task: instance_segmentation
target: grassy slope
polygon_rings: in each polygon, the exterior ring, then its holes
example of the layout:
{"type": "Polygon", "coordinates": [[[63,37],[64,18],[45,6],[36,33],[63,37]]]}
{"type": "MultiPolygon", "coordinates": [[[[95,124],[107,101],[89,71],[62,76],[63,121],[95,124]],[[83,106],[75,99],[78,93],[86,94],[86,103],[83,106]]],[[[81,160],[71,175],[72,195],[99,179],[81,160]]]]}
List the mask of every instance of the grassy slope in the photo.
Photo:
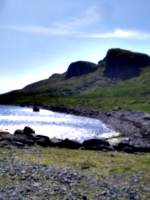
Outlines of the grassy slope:
{"type": "Polygon", "coordinates": [[[13,104],[27,103],[30,104],[38,103],[47,104],[52,104],[72,106],[85,106],[89,107],[102,108],[102,110],[110,110],[116,106],[120,106],[124,110],[130,109],[135,110],[141,110],[150,111],[150,67],[144,68],[140,76],[130,79],[126,81],[116,80],[111,80],[102,76],[104,68],[100,67],[97,71],[80,77],[74,77],[67,80],[64,79],[65,73],[61,75],[57,74],[53,75],[51,78],[34,83],[29,85],[22,90],[16,91],[11,92],[5,95],[0,96],[0,103],[13,104]]]}

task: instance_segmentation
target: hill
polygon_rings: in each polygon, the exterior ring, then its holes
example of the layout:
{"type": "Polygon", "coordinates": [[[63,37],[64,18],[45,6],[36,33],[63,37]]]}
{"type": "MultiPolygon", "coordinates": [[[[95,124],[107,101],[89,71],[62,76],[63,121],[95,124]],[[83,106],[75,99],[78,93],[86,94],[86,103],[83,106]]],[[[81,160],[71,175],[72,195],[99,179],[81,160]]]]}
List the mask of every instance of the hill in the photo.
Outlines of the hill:
{"type": "MultiPolygon", "coordinates": [[[[139,99],[141,102],[143,99],[148,102],[150,98],[150,58],[147,54],[133,52],[121,49],[109,49],[104,59],[100,61],[96,64],[91,62],[83,61],[78,61],[70,64],[66,72],[62,74],[54,74],[47,79],[36,82],[28,85],[22,89],[10,92],[0,96],[0,104],[27,103],[32,104],[36,102],[41,103],[49,103],[58,104],[64,103],[64,99],[68,99],[67,100],[66,104],[70,105],[79,104],[81,105],[81,99],[89,99],[102,98],[107,102],[106,98],[118,98],[139,99]],[[76,102],[70,103],[72,98],[75,99],[76,97],[76,102]],[[55,101],[51,102],[52,98],[55,101]]],[[[88,105],[92,107],[97,105],[98,107],[98,103],[93,103],[93,105],[88,105]]]]}

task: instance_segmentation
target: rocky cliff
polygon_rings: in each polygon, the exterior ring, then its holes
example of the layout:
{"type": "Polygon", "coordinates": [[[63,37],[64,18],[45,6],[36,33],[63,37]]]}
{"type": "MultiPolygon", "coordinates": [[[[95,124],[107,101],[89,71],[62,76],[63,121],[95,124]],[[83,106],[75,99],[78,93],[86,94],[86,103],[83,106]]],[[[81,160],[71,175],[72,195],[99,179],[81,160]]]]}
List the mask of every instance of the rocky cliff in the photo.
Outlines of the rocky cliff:
{"type": "Polygon", "coordinates": [[[139,76],[141,72],[141,68],[145,67],[149,65],[150,65],[150,58],[147,54],[139,53],[134,52],[117,48],[112,48],[114,49],[109,49],[104,59],[98,62],[98,65],[95,64],[91,62],[81,61],[74,62],[70,64],[66,73],[66,75],[65,79],[69,79],[69,78],[77,76],[81,76],[95,71],[100,67],[103,66],[105,69],[103,75],[104,77],[113,78],[119,78],[123,80],[126,80],[135,77],[139,76]]]}
{"type": "Polygon", "coordinates": [[[66,79],[68,79],[75,76],[80,76],[96,71],[98,66],[95,64],[91,62],[81,61],[76,61],[78,62],[74,62],[69,65],[66,75],[66,79]]]}
{"type": "Polygon", "coordinates": [[[119,49],[109,49],[107,53],[105,58],[104,59],[106,62],[104,73],[104,77],[115,78],[120,78],[124,80],[132,78],[140,75],[140,72],[141,68],[145,67],[149,65],[150,65],[150,58],[148,55],[140,53],[137,53],[125,50],[119,49]]]}

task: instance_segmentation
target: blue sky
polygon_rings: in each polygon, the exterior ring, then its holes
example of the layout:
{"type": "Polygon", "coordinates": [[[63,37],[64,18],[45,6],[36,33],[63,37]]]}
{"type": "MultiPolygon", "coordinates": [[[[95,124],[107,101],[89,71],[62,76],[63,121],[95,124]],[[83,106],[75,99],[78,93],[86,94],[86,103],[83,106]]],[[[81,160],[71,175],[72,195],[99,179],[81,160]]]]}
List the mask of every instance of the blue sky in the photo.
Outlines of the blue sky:
{"type": "Polygon", "coordinates": [[[138,52],[142,52],[150,55],[150,25],[149,21],[150,17],[150,0],[128,0],[124,1],[116,0],[54,0],[0,0],[0,93],[4,93],[15,89],[19,89],[33,82],[48,78],[54,73],[62,73],[66,71],[70,63],[75,61],[82,60],[90,61],[96,63],[104,57],[108,49],[113,48],[122,48],[138,52]]]}

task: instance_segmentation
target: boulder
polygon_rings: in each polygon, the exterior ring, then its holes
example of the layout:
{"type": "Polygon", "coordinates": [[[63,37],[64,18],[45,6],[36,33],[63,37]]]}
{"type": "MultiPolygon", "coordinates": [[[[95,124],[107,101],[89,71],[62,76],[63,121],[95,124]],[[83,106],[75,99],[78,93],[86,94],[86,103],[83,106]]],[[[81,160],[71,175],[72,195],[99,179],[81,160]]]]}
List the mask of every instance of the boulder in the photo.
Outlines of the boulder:
{"type": "Polygon", "coordinates": [[[34,138],[35,143],[39,145],[44,147],[53,146],[53,144],[50,139],[49,137],[42,135],[36,135],[34,138]]]}
{"type": "Polygon", "coordinates": [[[78,141],[66,139],[62,141],[59,145],[59,146],[63,148],[74,149],[78,149],[82,147],[81,143],[78,142],[78,141]]]}
{"type": "Polygon", "coordinates": [[[52,138],[51,140],[53,147],[62,147],[62,144],[63,140],[61,139],[56,138],[52,138]]]}
{"type": "Polygon", "coordinates": [[[34,137],[35,135],[35,131],[31,128],[27,126],[25,127],[24,127],[23,131],[22,129],[18,129],[13,133],[16,135],[26,135],[28,137],[34,137]]]}
{"type": "Polygon", "coordinates": [[[96,71],[98,68],[98,67],[95,63],[84,61],[76,61],[78,62],[74,62],[69,65],[66,75],[66,79],[68,79],[72,77],[85,75],[86,74],[96,71]]]}
{"type": "Polygon", "coordinates": [[[0,129],[0,134],[11,134],[6,130],[0,129]]]}
{"type": "Polygon", "coordinates": [[[139,152],[140,151],[139,147],[132,145],[127,142],[122,142],[124,141],[120,142],[117,146],[117,151],[122,151],[128,153],[132,153],[139,152]]]}
{"type": "Polygon", "coordinates": [[[114,151],[115,149],[114,150],[113,146],[109,145],[111,146],[102,145],[98,145],[100,146],[95,146],[94,145],[93,150],[105,151],[104,152],[110,151],[114,151]]]}
{"type": "Polygon", "coordinates": [[[141,68],[146,67],[149,65],[150,65],[150,58],[148,55],[140,53],[133,52],[117,48],[116,49],[112,49],[108,50],[108,51],[105,58],[104,59],[106,62],[104,73],[104,76],[112,79],[115,78],[120,78],[123,80],[124,80],[139,76],[141,68]]]}
{"type": "Polygon", "coordinates": [[[34,106],[33,109],[34,112],[39,112],[40,110],[38,107],[34,106]]]}
{"type": "Polygon", "coordinates": [[[108,141],[101,139],[88,139],[90,140],[85,140],[82,144],[85,149],[89,150],[100,149],[102,145],[106,147],[110,147],[111,146],[108,141]]]}
{"type": "Polygon", "coordinates": [[[14,135],[20,135],[24,134],[24,131],[21,129],[17,129],[16,131],[15,129],[14,135]]]}
{"type": "Polygon", "coordinates": [[[139,147],[139,152],[150,153],[150,145],[149,147],[145,146],[147,147],[142,146],[144,147],[139,147]]]}
{"type": "Polygon", "coordinates": [[[20,145],[20,147],[26,145],[30,145],[28,146],[34,145],[34,140],[33,142],[32,138],[25,137],[27,136],[23,134],[22,135],[22,131],[19,135],[19,130],[15,132],[18,134],[6,134],[2,136],[0,143],[0,145],[3,144],[14,145],[19,147],[20,145]]]}
{"type": "Polygon", "coordinates": [[[35,136],[35,132],[31,127],[27,126],[25,128],[24,126],[23,132],[26,136],[33,137],[35,136]]]}

